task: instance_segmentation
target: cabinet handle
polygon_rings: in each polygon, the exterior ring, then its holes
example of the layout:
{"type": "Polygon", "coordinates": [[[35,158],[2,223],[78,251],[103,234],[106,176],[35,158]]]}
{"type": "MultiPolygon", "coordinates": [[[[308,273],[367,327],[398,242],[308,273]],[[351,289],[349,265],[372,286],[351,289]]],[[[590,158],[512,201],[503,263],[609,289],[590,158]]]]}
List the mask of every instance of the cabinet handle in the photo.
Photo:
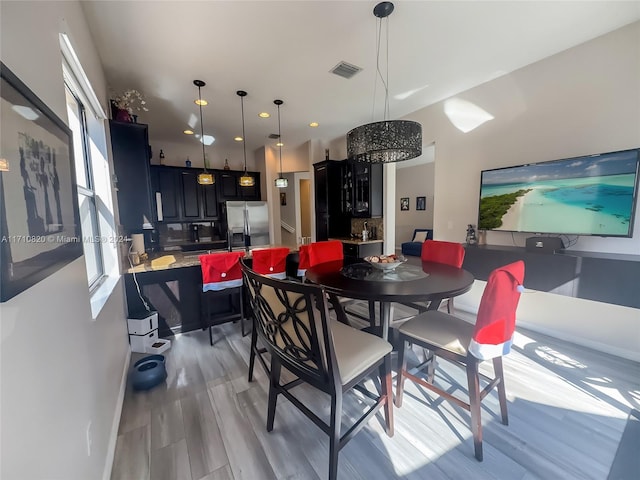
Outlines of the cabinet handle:
{"type": "Polygon", "coordinates": [[[157,219],[159,221],[163,221],[162,197],[162,192],[156,192],[156,199],[157,219]]]}

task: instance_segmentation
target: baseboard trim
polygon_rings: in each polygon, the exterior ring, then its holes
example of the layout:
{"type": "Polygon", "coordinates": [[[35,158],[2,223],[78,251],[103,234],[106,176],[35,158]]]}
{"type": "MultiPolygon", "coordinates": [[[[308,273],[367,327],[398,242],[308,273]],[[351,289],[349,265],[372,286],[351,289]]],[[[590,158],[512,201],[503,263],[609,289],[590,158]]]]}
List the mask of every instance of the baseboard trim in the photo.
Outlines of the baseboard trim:
{"type": "Polygon", "coordinates": [[[118,435],[119,426],[122,412],[128,378],[128,374],[131,358],[131,350],[128,348],[122,375],[119,394],[117,399],[116,410],[113,418],[111,431],[103,474],[103,480],[110,480],[113,466],[118,435]]]}

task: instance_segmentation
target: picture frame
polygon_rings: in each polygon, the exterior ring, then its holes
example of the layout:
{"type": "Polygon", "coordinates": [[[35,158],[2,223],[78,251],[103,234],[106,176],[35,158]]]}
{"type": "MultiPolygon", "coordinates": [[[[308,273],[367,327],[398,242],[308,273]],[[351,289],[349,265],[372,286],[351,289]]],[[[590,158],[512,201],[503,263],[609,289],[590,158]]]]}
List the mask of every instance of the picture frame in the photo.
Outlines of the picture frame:
{"type": "Polygon", "coordinates": [[[4,64],[0,61],[0,302],[5,302],[38,283],[69,263],[83,255],[83,250],[73,151],[73,133],[60,118],[4,64]]]}
{"type": "Polygon", "coordinates": [[[402,197],[400,200],[400,210],[403,211],[408,211],[409,209],[409,201],[410,201],[409,197],[402,197]]]}
{"type": "Polygon", "coordinates": [[[287,204],[286,196],[286,192],[280,192],[280,205],[282,206],[286,206],[287,204]]]}
{"type": "Polygon", "coordinates": [[[421,210],[426,210],[426,197],[424,196],[420,196],[416,197],[416,210],[420,211],[421,210]]]}

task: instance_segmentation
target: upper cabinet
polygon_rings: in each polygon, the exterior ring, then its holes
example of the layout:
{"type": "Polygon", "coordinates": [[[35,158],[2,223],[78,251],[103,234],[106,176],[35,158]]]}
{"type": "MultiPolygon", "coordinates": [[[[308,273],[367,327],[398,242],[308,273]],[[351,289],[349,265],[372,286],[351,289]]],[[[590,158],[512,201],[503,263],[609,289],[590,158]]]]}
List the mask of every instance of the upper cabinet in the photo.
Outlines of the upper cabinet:
{"type": "Polygon", "coordinates": [[[220,213],[220,203],[229,200],[260,200],[259,173],[250,172],[256,179],[256,184],[252,187],[239,187],[239,176],[244,172],[211,170],[215,178],[215,183],[211,185],[199,185],[196,178],[203,169],[163,166],[151,166],[151,173],[156,209],[156,220],[163,222],[191,222],[201,220],[218,220],[220,213]]]}
{"type": "Polygon", "coordinates": [[[257,201],[261,200],[260,189],[260,174],[257,172],[247,172],[255,178],[255,185],[250,187],[240,186],[238,181],[244,172],[229,170],[215,170],[216,181],[219,185],[219,195],[221,201],[232,200],[257,201]]]}
{"type": "Polygon", "coordinates": [[[172,222],[206,220],[218,220],[217,195],[217,185],[200,185],[197,181],[197,175],[203,170],[177,167],[159,166],[151,166],[151,175],[156,206],[156,220],[163,222],[172,222]]]}
{"type": "Polygon", "coordinates": [[[341,195],[336,195],[336,186],[344,184],[346,172],[345,167],[347,163],[343,161],[335,161],[330,160],[314,164],[316,231],[316,237],[318,241],[348,236],[351,230],[350,219],[350,212],[345,209],[348,202],[341,187],[341,195]]]}
{"type": "Polygon", "coordinates": [[[109,120],[111,141],[120,223],[128,234],[141,232],[143,229],[152,228],[153,213],[151,199],[150,173],[149,168],[150,150],[148,138],[148,126],[144,124],[128,123],[109,120]]]}
{"type": "Polygon", "coordinates": [[[382,216],[383,192],[383,167],[382,163],[368,163],[354,162],[352,165],[353,200],[352,209],[352,216],[360,218],[373,218],[382,216]]]}

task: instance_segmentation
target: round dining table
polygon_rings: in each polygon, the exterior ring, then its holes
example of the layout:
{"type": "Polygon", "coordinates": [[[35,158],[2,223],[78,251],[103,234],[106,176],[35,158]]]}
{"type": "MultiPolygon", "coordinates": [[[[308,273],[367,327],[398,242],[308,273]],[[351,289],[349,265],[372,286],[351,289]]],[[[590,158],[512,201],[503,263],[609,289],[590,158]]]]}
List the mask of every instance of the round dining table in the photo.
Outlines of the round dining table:
{"type": "Polygon", "coordinates": [[[429,302],[428,310],[434,310],[438,308],[442,300],[463,294],[470,290],[474,281],[473,275],[464,269],[438,263],[422,261],[420,265],[404,263],[391,271],[381,270],[365,262],[348,264],[340,260],[317,264],[306,270],[305,277],[306,281],[321,285],[329,295],[380,303],[381,337],[387,340],[390,321],[391,304],[395,302],[404,303],[429,302]]]}

